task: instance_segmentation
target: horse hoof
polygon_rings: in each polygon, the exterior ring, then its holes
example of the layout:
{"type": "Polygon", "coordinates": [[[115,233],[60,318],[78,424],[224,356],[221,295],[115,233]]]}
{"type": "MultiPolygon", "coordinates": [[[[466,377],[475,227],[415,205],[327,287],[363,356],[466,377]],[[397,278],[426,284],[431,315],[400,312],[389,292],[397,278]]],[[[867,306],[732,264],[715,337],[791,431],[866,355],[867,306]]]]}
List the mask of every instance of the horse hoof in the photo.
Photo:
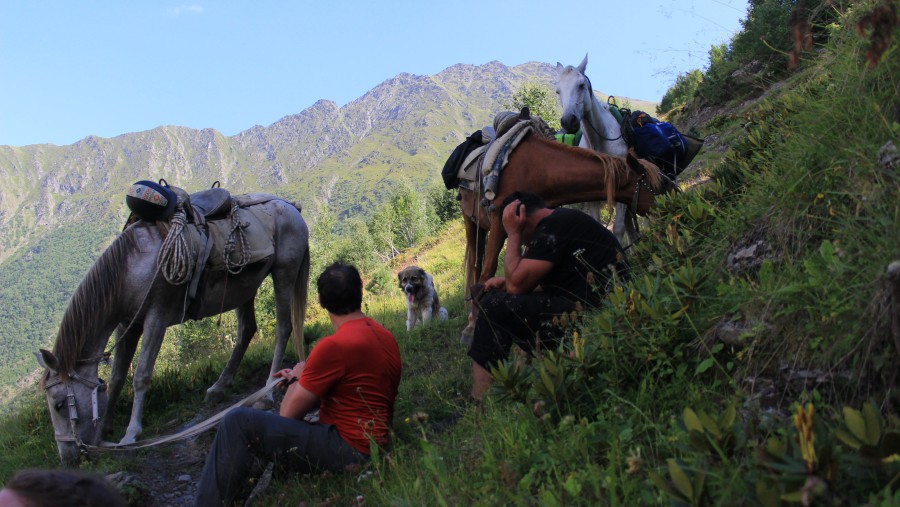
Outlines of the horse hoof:
{"type": "Polygon", "coordinates": [[[473,340],[474,334],[474,324],[470,324],[465,328],[464,328],[461,334],[460,339],[460,343],[466,346],[471,346],[473,340]]]}
{"type": "Polygon", "coordinates": [[[132,435],[128,435],[126,434],[121,440],[118,445],[127,445],[134,444],[136,441],[136,436],[132,435]]]}
{"type": "Polygon", "coordinates": [[[205,403],[212,404],[216,404],[222,402],[225,398],[224,393],[220,390],[214,390],[210,389],[212,390],[208,390],[205,396],[205,403]]]}

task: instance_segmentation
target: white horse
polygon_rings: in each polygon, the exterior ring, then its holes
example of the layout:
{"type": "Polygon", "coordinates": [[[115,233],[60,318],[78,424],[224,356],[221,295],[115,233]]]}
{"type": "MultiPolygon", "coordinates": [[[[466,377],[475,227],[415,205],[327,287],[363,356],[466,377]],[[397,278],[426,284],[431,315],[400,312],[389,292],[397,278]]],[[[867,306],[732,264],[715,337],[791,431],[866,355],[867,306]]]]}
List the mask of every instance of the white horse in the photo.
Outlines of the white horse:
{"type": "MultiPolygon", "coordinates": [[[[619,123],[610,110],[608,104],[603,103],[594,95],[591,83],[585,72],[588,59],[587,54],[577,67],[565,66],[557,62],[558,78],[556,92],[559,97],[562,108],[561,125],[566,132],[574,133],[581,129],[582,135],[579,146],[599,152],[621,157],[625,157],[628,151],[628,147],[619,123]]],[[[625,219],[627,214],[633,214],[628,205],[618,202],[615,206],[615,219],[612,231],[621,244],[626,234],[631,242],[637,239],[637,231],[633,228],[634,221],[625,219]]],[[[600,211],[604,204],[601,200],[587,203],[587,213],[600,222],[600,211]]]]}

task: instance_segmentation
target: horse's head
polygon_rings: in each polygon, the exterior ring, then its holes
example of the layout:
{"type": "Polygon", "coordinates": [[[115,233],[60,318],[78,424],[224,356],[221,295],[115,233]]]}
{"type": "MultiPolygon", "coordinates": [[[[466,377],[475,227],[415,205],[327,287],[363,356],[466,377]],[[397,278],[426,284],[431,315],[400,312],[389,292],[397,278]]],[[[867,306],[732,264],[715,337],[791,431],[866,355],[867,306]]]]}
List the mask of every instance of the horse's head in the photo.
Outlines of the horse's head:
{"type": "Polygon", "coordinates": [[[565,66],[558,62],[556,67],[558,78],[556,91],[561,103],[562,113],[560,120],[562,128],[568,133],[574,133],[578,131],[586,108],[590,106],[593,94],[591,84],[585,73],[587,62],[587,54],[577,67],[565,66]]]}
{"type": "Polygon", "coordinates": [[[36,355],[39,363],[46,369],[42,377],[41,384],[46,394],[58,450],[63,466],[77,466],[86,445],[96,445],[100,437],[100,416],[105,412],[107,402],[106,383],[96,375],[100,358],[80,361],[69,371],[61,365],[59,360],[52,352],[42,349],[36,355]]]}

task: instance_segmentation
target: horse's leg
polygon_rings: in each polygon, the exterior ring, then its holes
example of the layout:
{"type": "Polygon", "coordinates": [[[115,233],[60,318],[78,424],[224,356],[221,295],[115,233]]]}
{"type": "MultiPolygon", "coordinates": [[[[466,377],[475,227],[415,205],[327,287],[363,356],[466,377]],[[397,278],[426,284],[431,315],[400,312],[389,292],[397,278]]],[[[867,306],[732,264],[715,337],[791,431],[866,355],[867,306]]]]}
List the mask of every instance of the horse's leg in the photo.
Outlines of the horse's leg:
{"type": "MultiPolygon", "coordinates": [[[[275,341],[272,361],[269,374],[269,378],[282,368],[287,343],[292,334],[293,326],[291,318],[291,303],[293,295],[293,283],[299,283],[297,274],[293,273],[289,276],[284,273],[272,272],[276,317],[275,341]]],[[[254,404],[255,409],[271,409],[275,404],[271,390],[268,395],[254,404]]],[[[298,358],[302,360],[306,358],[298,358]]]]}
{"type": "MultiPolygon", "coordinates": [[[[619,242],[623,247],[626,246],[624,240],[626,234],[626,230],[630,227],[627,223],[626,214],[630,212],[628,205],[624,203],[616,203],[615,208],[615,218],[613,224],[613,233],[619,242]]],[[[630,241],[631,237],[629,237],[630,241]]]]}
{"type": "Polygon", "coordinates": [[[134,397],[130,421],[125,434],[120,443],[125,444],[134,443],[142,431],[142,413],[147,392],[150,386],[153,371],[166,329],[164,321],[149,313],[145,318],[143,330],[143,337],[140,356],[134,374],[133,386],[134,390],[134,397]]]}
{"type": "Polygon", "coordinates": [[[604,205],[605,207],[605,202],[601,201],[591,201],[585,203],[585,209],[586,213],[590,216],[596,221],[602,223],[602,209],[604,205]]]}
{"type": "Polygon", "coordinates": [[[484,266],[481,270],[479,282],[484,283],[488,279],[496,275],[499,261],[499,254],[507,237],[507,235],[502,225],[501,220],[498,214],[494,214],[491,218],[491,232],[487,238],[487,242],[484,253],[484,266]]]}
{"type": "Polygon", "coordinates": [[[627,235],[629,245],[634,243],[639,239],[638,222],[640,219],[630,207],[627,207],[626,210],[625,231],[627,235]]]}
{"type": "Polygon", "coordinates": [[[465,271],[465,279],[464,295],[467,300],[470,293],[471,286],[477,279],[478,273],[476,270],[476,232],[477,224],[465,217],[463,217],[466,237],[466,247],[464,267],[465,271]]]}
{"type": "Polygon", "coordinates": [[[465,303],[468,309],[468,320],[466,328],[462,331],[460,339],[461,343],[470,346],[474,332],[475,318],[471,299],[471,286],[479,280],[482,268],[484,256],[485,240],[487,233],[485,229],[479,227],[477,223],[464,217],[467,242],[466,262],[465,285],[465,303]]]}
{"type": "Polygon", "coordinates": [[[141,330],[140,326],[132,326],[123,337],[123,326],[119,325],[116,335],[116,348],[107,392],[108,398],[107,405],[101,425],[101,435],[108,435],[112,429],[112,424],[115,414],[115,406],[120,395],[139,341],[141,330]]]}
{"type": "Polygon", "coordinates": [[[223,401],[225,389],[231,386],[235,375],[252,338],[257,330],[254,306],[255,297],[236,308],[236,313],[238,328],[238,339],[231,355],[219,378],[207,391],[205,398],[206,403],[215,403],[223,401]]]}

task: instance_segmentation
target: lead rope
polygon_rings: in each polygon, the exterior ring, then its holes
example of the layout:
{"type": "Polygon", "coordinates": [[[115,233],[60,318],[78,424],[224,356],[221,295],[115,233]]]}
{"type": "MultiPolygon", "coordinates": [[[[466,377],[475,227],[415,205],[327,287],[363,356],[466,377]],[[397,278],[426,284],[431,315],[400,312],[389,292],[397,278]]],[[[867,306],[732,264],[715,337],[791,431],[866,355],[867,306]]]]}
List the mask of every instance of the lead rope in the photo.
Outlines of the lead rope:
{"type": "Polygon", "coordinates": [[[102,442],[97,446],[84,444],[86,448],[93,450],[110,451],[128,451],[183,440],[203,432],[217,425],[220,420],[229,412],[238,407],[249,405],[265,396],[284,379],[270,379],[265,386],[252,394],[205,420],[175,434],[148,439],[130,444],[121,444],[109,442],[102,442]]]}

